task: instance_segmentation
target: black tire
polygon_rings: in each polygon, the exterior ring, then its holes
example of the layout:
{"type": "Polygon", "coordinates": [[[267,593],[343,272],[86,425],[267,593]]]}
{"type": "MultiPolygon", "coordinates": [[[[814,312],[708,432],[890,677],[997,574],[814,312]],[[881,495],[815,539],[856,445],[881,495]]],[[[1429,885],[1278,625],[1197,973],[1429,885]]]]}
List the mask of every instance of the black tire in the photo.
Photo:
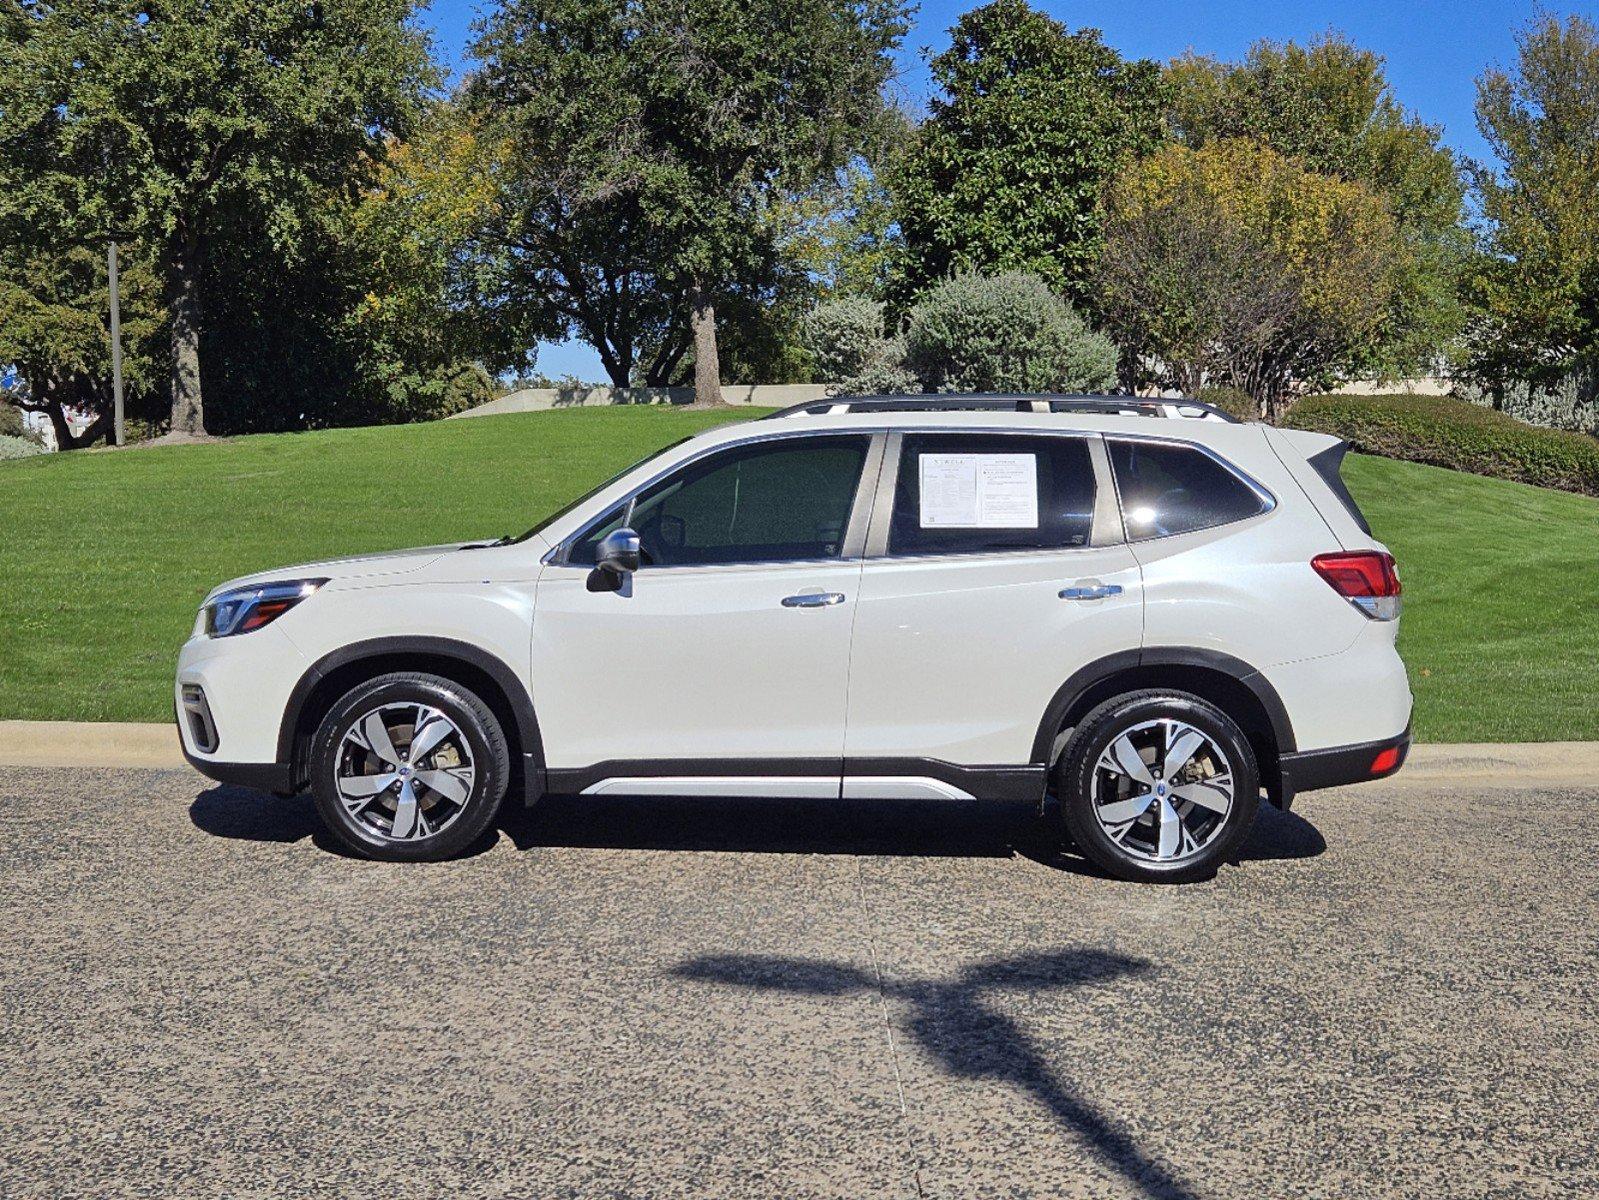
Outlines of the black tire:
{"type": "MultiPolygon", "coordinates": [[[[318,812],[337,842],[358,856],[388,861],[440,861],[461,854],[490,828],[505,798],[510,772],[510,756],[504,731],[488,705],[467,687],[441,677],[417,671],[383,675],[354,687],[332,706],[312,737],[310,756],[311,786],[318,812]],[[351,753],[345,736],[370,713],[402,711],[407,705],[425,705],[443,714],[455,728],[442,750],[461,760],[455,735],[463,739],[470,754],[471,786],[459,804],[422,787],[418,807],[443,804],[440,829],[433,833],[397,841],[379,830],[386,814],[392,826],[398,823],[393,814],[394,800],[385,789],[363,815],[350,812],[341,798],[339,778],[344,755],[351,753]]],[[[395,742],[392,747],[407,756],[409,749],[395,742]]],[[[420,832],[426,828],[423,818],[412,827],[420,832]]]]}
{"type": "MultiPolygon", "coordinates": [[[[1087,859],[1116,878],[1139,882],[1184,882],[1212,877],[1221,863],[1233,856],[1249,832],[1259,806],[1259,772],[1252,746],[1236,722],[1208,701],[1178,690],[1152,689],[1119,695],[1094,708],[1075,728],[1056,765],[1052,779],[1067,837],[1087,859]],[[1172,811],[1187,810],[1205,840],[1194,851],[1184,851],[1168,862],[1146,856],[1158,852],[1159,827],[1158,808],[1116,829],[1127,841],[1116,841],[1096,814],[1094,786],[1098,778],[1103,796],[1120,773],[1101,768],[1101,758],[1123,734],[1152,739],[1161,735],[1147,723],[1178,720],[1210,739],[1211,745],[1202,752],[1204,761],[1187,769],[1194,773],[1216,769],[1218,751],[1231,778],[1232,794],[1225,815],[1188,803],[1172,803],[1172,811]]],[[[1157,762],[1148,768],[1163,797],[1172,786],[1160,776],[1157,762]]],[[[1129,783],[1126,794],[1141,800],[1143,785],[1129,783]]],[[[1190,837],[1187,814],[1179,822],[1180,837],[1190,837]]],[[[1151,745],[1143,754],[1157,761],[1161,753],[1151,745]]]]}

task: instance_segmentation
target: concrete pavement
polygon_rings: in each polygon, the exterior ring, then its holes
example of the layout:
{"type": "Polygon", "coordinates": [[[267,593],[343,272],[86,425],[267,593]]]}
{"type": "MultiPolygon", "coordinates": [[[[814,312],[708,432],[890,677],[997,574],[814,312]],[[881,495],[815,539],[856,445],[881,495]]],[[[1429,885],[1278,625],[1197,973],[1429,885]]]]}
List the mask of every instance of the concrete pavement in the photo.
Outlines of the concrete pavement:
{"type": "Polygon", "coordinates": [[[1304,796],[1292,817],[1266,811],[1242,859],[1206,884],[1161,889],[1110,882],[1054,850],[1047,829],[1018,811],[976,806],[597,799],[517,813],[473,858],[435,866],[374,865],[329,853],[309,805],[212,785],[189,771],[0,768],[0,1196],[677,1197],[1574,1197],[1599,1195],[1599,889],[1599,789],[1484,787],[1465,774],[1304,796]]]}

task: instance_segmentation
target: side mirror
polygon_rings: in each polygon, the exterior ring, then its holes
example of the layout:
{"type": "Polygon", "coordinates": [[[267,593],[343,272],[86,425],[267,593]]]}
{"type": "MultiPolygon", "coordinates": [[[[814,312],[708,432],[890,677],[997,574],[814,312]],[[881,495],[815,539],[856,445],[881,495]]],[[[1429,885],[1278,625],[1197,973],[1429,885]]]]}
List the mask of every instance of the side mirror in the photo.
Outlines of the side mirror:
{"type": "Polygon", "coordinates": [[[631,529],[624,528],[611,531],[597,546],[595,568],[589,575],[586,586],[590,592],[621,591],[628,576],[639,569],[640,561],[640,542],[638,534],[631,529]]]}

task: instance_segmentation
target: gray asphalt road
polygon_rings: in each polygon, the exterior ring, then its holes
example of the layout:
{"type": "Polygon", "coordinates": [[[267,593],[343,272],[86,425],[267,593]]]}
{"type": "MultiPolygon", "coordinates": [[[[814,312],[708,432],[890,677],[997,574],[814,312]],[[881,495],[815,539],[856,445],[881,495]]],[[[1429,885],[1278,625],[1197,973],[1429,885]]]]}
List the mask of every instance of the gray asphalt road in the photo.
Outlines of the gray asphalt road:
{"type": "Polygon", "coordinates": [[[1052,852],[1034,822],[1006,810],[894,805],[851,815],[822,804],[594,800],[517,818],[475,858],[434,868],[367,864],[329,853],[308,804],[213,787],[190,773],[0,769],[0,1196],[674,1197],[1570,1197],[1599,1195],[1598,792],[1372,786],[1304,798],[1297,817],[1266,812],[1245,857],[1209,884],[1160,889],[1113,883],[1052,852]]]}

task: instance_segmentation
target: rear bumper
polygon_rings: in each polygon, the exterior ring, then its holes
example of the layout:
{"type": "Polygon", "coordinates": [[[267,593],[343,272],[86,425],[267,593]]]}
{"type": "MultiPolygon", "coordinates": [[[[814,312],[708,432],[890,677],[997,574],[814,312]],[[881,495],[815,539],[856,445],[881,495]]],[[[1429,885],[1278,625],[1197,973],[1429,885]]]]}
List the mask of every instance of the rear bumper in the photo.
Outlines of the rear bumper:
{"type": "Polygon", "coordinates": [[[1284,754],[1280,760],[1283,808],[1299,793],[1384,778],[1397,772],[1404,763],[1413,740],[1409,725],[1397,736],[1371,742],[1284,754]]]}

